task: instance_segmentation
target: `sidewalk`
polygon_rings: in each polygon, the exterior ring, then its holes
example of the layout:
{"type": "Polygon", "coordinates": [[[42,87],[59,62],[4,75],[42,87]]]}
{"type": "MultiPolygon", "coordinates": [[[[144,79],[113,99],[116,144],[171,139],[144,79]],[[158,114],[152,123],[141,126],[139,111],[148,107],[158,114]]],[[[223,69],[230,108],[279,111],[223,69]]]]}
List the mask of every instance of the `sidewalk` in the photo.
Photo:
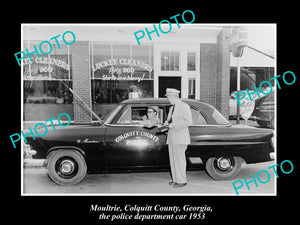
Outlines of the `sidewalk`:
{"type": "MultiPolygon", "coordinates": [[[[248,120],[247,123],[247,125],[254,127],[256,127],[260,128],[260,127],[257,123],[257,122],[252,120],[248,120]]],[[[236,125],[236,119],[233,119],[231,120],[228,121],[233,125],[236,125]]],[[[240,124],[245,125],[246,123],[246,121],[242,119],[240,119],[240,124]]]]}
{"type": "Polygon", "coordinates": [[[47,166],[45,164],[45,159],[39,159],[25,158],[23,162],[24,162],[23,167],[26,168],[39,168],[47,166]]]}

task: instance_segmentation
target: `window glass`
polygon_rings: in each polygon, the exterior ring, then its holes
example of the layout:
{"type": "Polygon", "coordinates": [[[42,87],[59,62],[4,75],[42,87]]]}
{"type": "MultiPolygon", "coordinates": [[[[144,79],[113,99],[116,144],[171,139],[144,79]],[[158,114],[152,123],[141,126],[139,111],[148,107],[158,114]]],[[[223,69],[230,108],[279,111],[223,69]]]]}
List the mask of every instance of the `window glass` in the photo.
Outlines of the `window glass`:
{"type": "Polygon", "coordinates": [[[149,46],[145,45],[141,46],[135,45],[106,45],[91,43],[90,48],[92,73],[91,78],[91,84],[92,108],[96,114],[105,117],[116,105],[125,100],[133,98],[149,98],[153,97],[153,46],[149,46]]]}
{"type": "Polygon", "coordinates": [[[111,123],[114,118],[119,111],[123,106],[122,105],[118,105],[109,112],[104,119],[105,123],[109,123],[107,124],[111,123]]]}
{"type": "MultiPolygon", "coordinates": [[[[23,75],[24,79],[31,80],[39,80],[62,79],[67,80],[71,79],[71,63],[70,50],[68,45],[62,44],[57,45],[56,43],[51,45],[52,51],[48,45],[43,44],[42,47],[42,51],[47,52],[51,51],[49,55],[40,54],[40,58],[35,54],[31,55],[32,62],[28,56],[23,60],[23,75]]],[[[24,48],[28,48],[29,53],[35,51],[34,46],[38,49],[39,44],[38,42],[24,42],[24,48]]]]}
{"type": "Polygon", "coordinates": [[[141,121],[143,120],[143,116],[144,118],[147,114],[147,110],[146,112],[147,108],[145,107],[140,107],[136,108],[132,108],[132,121],[141,121]]]}
{"type": "Polygon", "coordinates": [[[52,68],[50,72],[50,76],[53,78],[64,79],[70,79],[71,74],[71,66],[70,68],[71,62],[71,58],[68,54],[68,45],[62,44],[61,43],[59,47],[57,44],[52,44],[53,48],[51,53],[49,56],[49,67],[52,68]],[[60,50],[59,48],[60,46],[60,50]]]}
{"type": "Polygon", "coordinates": [[[192,108],[191,107],[192,119],[192,125],[206,125],[207,123],[205,119],[199,111],[192,108]]]}
{"type": "Polygon", "coordinates": [[[134,81],[135,82],[121,81],[114,81],[96,80],[92,80],[92,101],[93,103],[104,104],[119,103],[129,98],[130,93],[135,92],[137,93],[137,97],[140,98],[148,98],[153,97],[153,81],[147,80],[142,82],[138,82],[134,81]]]}
{"type": "Polygon", "coordinates": [[[179,52],[161,52],[161,70],[164,71],[179,71],[179,52]]]}
{"type": "Polygon", "coordinates": [[[195,78],[189,78],[188,81],[188,98],[191,99],[195,99],[195,86],[196,82],[195,78]]]}
{"type": "MultiPolygon", "coordinates": [[[[140,123],[138,122],[145,120],[143,119],[148,119],[147,111],[148,107],[146,106],[142,106],[144,107],[128,107],[122,112],[121,116],[117,119],[116,124],[125,124],[140,125],[140,123]]],[[[163,108],[161,107],[159,107],[159,111],[157,115],[161,122],[160,123],[164,122],[163,121],[163,108]]]]}
{"type": "Polygon", "coordinates": [[[122,113],[121,115],[116,122],[116,124],[130,124],[131,122],[131,108],[129,107],[127,107],[122,113]]]}
{"type": "Polygon", "coordinates": [[[109,77],[116,78],[120,77],[121,78],[127,79],[128,76],[131,77],[132,69],[131,71],[130,56],[130,46],[128,45],[113,45],[113,59],[116,61],[113,61],[113,65],[114,64],[111,68],[112,69],[109,73],[109,77]]]}
{"type": "MultiPolygon", "coordinates": [[[[32,54],[31,56],[30,54],[31,60],[27,54],[26,57],[23,61],[23,75],[24,79],[46,79],[50,79],[50,73],[51,69],[49,67],[48,62],[49,64],[48,56],[47,56],[40,54],[41,57],[39,57],[35,54],[32,54]]],[[[35,51],[34,45],[38,50],[39,43],[37,42],[25,42],[24,44],[24,48],[28,48],[28,51],[31,52],[35,51]]],[[[47,45],[45,45],[42,49],[43,51],[48,52],[47,45]]]]}
{"type": "Polygon", "coordinates": [[[92,77],[97,78],[102,78],[104,74],[109,74],[109,69],[110,71],[111,64],[109,64],[110,61],[112,56],[111,55],[111,46],[109,45],[94,45],[91,47],[93,47],[91,51],[89,51],[93,54],[92,58],[93,57],[91,61],[92,65],[92,77]]]}
{"type": "Polygon", "coordinates": [[[188,52],[190,53],[187,53],[187,70],[190,71],[195,71],[196,69],[196,53],[192,52],[188,52]]]}
{"type": "Polygon", "coordinates": [[[151,65],[150,58],[149,46],[139,46],[133,45],[135,46],[132,46],[132,69],[133,74],[131,74],[135,77],[143,77],[144,79],[151,78],[151,73],[153,70],[152,66],[149,65],[151,65]]]}
{"type": "MultiPolygon", "coordinates": [[[[44,121],[56,115],[57,116],[62,113],[67,113],[71,118],[72,121],[74,117],[73,104],[73,96],[68,87],[72,88],[71,58],[70,47],[62,43],[56,44],[52,43],[52,52],[48,55],[40,54],[40,58],[35,54],[31,55],[32,61],[27,57],[23,62],[23,101],[24,105],[23,116],[24,121],[44,121]]],[[[24,49],[28,48],[29,52],[34,52],[34,44],[38,49],[40,42],[32,41],[24,41],[23,45],[24,49]]],[[[49,45],[45,44],[42,47],[42,51],[46,53],[51,50],[49,45]]]]}
{"type": "Polygon", "coordinates": [[[216,121],[217,123],[221,125],[225,125],[229,124],[228,120],[218,111],[215,109],[212,114],[212,116],[216,121]]]}
{"type": "MultiPolygon", "coordinates": [[[[24,80],[24,89],[23,93],[24,97],[24,112],[23,116],[25,121],[44,121],[56,115],[57,116],[62,113],[68,113],[73,121],[73,96],[69,89],[63,85],[60,81],[33,80],[24,80]]],[[[72,88],[72,81],[64,81],[66,85],[72,88]]]]}

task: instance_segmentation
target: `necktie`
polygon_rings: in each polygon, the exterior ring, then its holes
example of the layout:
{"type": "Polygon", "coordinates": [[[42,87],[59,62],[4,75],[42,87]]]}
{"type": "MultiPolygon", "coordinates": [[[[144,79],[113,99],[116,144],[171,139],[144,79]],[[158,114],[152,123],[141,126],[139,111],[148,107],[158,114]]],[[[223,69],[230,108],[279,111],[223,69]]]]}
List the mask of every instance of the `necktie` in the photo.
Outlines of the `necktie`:
{"type": "Polygon", "coordinates": [[[168,118],[168,122],[169,124],[172,123],[172,117],[174,110],[175,106],[174,104],[170,110],[169,117],[168,118]]]}

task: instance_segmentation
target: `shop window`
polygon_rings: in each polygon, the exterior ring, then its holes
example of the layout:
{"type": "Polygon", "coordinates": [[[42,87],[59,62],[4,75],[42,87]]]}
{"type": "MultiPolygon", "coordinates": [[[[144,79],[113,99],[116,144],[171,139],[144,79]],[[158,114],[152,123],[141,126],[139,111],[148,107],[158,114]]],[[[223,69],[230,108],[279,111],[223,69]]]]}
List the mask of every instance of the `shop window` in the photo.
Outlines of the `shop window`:
{"type": "Polygon", "coordinates": [[[91,77],[92,107],[95,112],[102,117],[105,117],[116,105],[125,100],[131,98],[149,98],[153,97],[153,46],[121,45],[105,45],[92,43],[90,46],[91,62],[91,70],[92,72],[91,77]]]}
{"type": "MultiPolygon", "coordinates": [[[[63,113],[68,113],[73,121],[74,116],[73,107],[73,96],[67,87],[72,88],[72,79],[71,58],[69,46],[61,44],[59,49],[57,45],[53,43],[52,48],[52,52],[48,55],[40,55],[40,57],[32,57],[32,61],[27,58],[23,60],[23,101],[24,105],[23,116],[24,121],[43,121],[63,113]]],[[[24,48],[28,48],[29,51],[34,51],[33,45],[39,45],[35,42],[24,42],[24,48]]],[[[44,53],[49,51],[49,46],[44,44],[43,49],[44,53]]]]}
{"type": "MultiPolygon", "coordinates": [[[[53,43],[52,48],[52,52],[48,55],[44,55],[40,54],[40,57],[35,56],[37,55],[32,56],[32,62],[28,57],[23,60],[23,78],[26,80],[47,80],[58,79],[71,80],[71,62],[70,51],[69,46],[60,44],[60,50],[57,45],[53,43]]],[[[25,41],[24,45],[25,49],[27,47],[29,51],[34,51],[33,46],[38,44],[34,42],[26,43],[25,41]]],[[[49,48],[49,46],[45,44],[44,48],[49,48]]],[[[48,49],[43,49],[43,51],[48,52],[48,49]]]]}
{"type": "Polygon", "coordinates": [[[161,52],[161,71],[179,71],[179,52],[161,52]]]}
{"type": "Polygon", "coordinates": [[[92,67],[91,71],[92,73],[92,77],[97,78],[102,78],[103,76],[104,75],[109,73],[109,67],[105,66],[105,64],[94,66],[95,63],[93,62],[106,62],[110,60],[111,58],[111,46],[109,45],[94,45],[92,49],[91,50],[91,57],[92,67]]]}
{"type": "Polygon", "coordinates": [[[187,71],[195,71],[196,69],[196,53],[194,52],[188,52],[187,55],[187,71]]]}
{"type": "MultiPolygon", "coordinates": [[[[23,115],[24,121],[44,121],[55,116],[57,116],[62,113],[68,113],[73,121],[73,96],[71,92],[59,81],[33,80],[25,80],[24,83],[24,92],[23,90],[24,110],[23,115]]],[[[71,81],[64,81],[67,86],[72,87],[71,81]]]]}
{"type": "Polygon", "coordinates": [[[154,48],[149,48],[149,46],[139,46],[141,45],[135,46],[136,45],[132,46],[132,60],[135,60],[132,62],[137,62],[132,65],[132,67],[134,72],[133,76],[138,77],[143,77],[147,79],[153,79],[153,74],[154,76],[153,69],[151,66],[153,63],[152,54],[151,50],[154,48]]]}
{"type": "Polygon", "coordinates": [[[97,79],[92,79],[92,102],[93,110],[102,117],[105,117],[111,110],[116,105],[125,100],[129,99],[133,92],[132,93],[133,86],[137,90],[136,93],[138,98],[149,98],[153,97],[153,80],[147,80],[140,82],[118,81],[108,81],[97,79]]]}
{"type": "Polygon", "coordinates": [[[188,98],[191,99],[195,99],[195,89],[196,79],[194,78],[189,78],[188,81],[188,98]]]}

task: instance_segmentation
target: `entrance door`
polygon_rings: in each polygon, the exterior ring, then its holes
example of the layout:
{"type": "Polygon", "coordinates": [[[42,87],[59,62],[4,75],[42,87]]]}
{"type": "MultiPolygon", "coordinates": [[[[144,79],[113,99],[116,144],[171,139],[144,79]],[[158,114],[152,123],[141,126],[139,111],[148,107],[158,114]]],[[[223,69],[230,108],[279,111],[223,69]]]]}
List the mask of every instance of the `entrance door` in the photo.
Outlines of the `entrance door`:
{"type": "MultiPolygon", "coordinates": [[[[159,96],[160,98],[164,98],[166,93],[166,89],[169,88],[174,88],[180,91],[181,91],[181,77],[159,77],[159,96]]],[[[181,97],[181,93],[180,92],[179,97],[181,97]]]]}

